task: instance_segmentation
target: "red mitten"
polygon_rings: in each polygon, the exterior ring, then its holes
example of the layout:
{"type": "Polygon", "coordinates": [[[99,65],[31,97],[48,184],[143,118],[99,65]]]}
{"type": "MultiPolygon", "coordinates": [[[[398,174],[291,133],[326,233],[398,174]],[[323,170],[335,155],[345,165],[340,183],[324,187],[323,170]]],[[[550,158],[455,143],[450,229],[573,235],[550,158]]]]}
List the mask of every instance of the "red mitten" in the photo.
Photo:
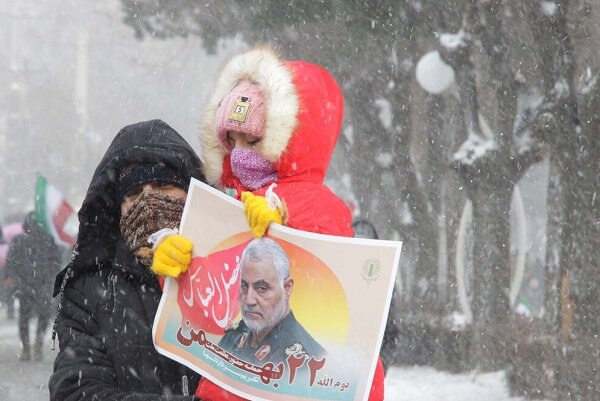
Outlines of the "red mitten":
{"type": "Polygon", "coordinates": [[[195,396],[200,398],[200,400],[205,401],[247,401],[247,400],[231,393],[213,383],[207,379],[201,377],[199,384],[195,393],[195,396]]]}
{"type": "Polygon", "coordinates": [[[381,357],[378,357],[378,360],[371,388],[369,395],[368,401],[384,401],[384,376],[385,378],[384,370],[382,362],[381,357]]]}

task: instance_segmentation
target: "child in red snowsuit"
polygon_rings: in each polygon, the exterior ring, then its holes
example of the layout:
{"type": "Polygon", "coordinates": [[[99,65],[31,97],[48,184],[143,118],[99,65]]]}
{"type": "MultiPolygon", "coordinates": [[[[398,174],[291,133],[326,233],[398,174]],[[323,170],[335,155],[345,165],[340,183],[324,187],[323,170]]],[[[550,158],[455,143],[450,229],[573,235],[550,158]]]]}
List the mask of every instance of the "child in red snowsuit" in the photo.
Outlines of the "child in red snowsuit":
{"type": "MultiPolygon", "coordinates": [[[[321,67],[304,61],[283,61],[270,48],[260,47],[235,57],[226,64],[217,82],[214,93],[206,108],[201,135],[201,156],[207,181],[244,202],[246,215],[254,235],[258,237],[264,235],[270,222],[283,223],[290,227],[311,232],[352,237],[351,213],[344,203],[323,184],[324,178],[340,131],[343,112],[343,97],[339,87],[331,75],[321,67]],[[275,210],[271,208],[265,196],[270,188],[282,202],[275,210]]],[[[179,235],[173,235],[156,248],[152,268],[157,274],[175,276],[186,270],[189,257],[174,258],[177,249],[190,253],[191,243],[179,235]]],[[[204,401],[243,400],[203,378],[195,394],[204,401]]],[[[384,370],[379,358],[368,401],[383,401],[384,370]]]]}
{"type": "MultiPolygon", "coordinates": [[[[290,227],[311,232],[352,237],[351,213],[344,203],[323,184],[324,178],[340,131],[343,112],[343,97],[339,87],[331,75],[321,67],[307,62],[282,60],[271,50],[263,47],[254,49],[236,57],[227,63],[217,82],[215,91],[206,108],[201,136],[202,148],[201,153],[208,182],[221,188],[228,193],[244,201],[249,222],[255,235],[263,236],[270,221],[283,222],[290,227]],[[269,209],[264,195],[274,182],[274,191],[284,204],[278,211],[269,209]]],[[[195,395],[206,401],[234,399],[231,394],[203,378],[195,395]]],[[[383,368],[379,359],[369,398],[370,401],[383,400],[383,368]]]]}

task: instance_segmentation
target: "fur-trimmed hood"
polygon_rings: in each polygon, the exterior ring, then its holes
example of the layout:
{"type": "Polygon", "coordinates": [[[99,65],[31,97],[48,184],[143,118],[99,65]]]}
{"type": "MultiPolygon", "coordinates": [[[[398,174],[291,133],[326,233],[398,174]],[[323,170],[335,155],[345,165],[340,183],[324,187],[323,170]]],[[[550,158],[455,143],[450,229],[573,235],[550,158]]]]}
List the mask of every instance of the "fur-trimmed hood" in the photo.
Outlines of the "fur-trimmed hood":
{"type": "Polygon", "coordinates": [[[274,163],[278,173],[278,183],[299,181],[319,183],[323,182],[340,131],[343,112],[343,97],[340,89],[332,76],[322,67],[304,61],[284,61],[274,51],[267,47],[258,47],[231,59],[225,66],[216,84],[215,90],[205,109],[201,133],[201,154],[207,179],[210,184],[240,189],[241,185],[231,171],[229,156],[217,137],[216,118],[218,105],[240,80],[248,79],[257,83],[264,92],[266,99],[266,121],[264,137],[257,147],[262,156],[274,163]]]}

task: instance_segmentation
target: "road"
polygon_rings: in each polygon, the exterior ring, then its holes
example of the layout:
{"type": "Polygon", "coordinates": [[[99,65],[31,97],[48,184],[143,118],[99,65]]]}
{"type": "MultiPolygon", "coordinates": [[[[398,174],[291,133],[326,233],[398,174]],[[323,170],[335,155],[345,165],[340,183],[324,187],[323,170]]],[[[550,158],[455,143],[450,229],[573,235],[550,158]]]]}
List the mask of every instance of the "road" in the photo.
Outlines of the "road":
{"type": "MultiPolygon", "coordinates": [[[[52,363],[57,352],[51,350],[50,332],[47,333],[44,348],[44,360],[40,362],[23,362],[19,361],[20,342],[18,336],[17,320],[7,320],[6,315],[6,310],[0,306],[0,401],[37,401],[48,400],[49,396],[48,389],[48,380],[52,370],[52,363]]],[[[31,327],[32,335],[35,328],[31,327]]]]}

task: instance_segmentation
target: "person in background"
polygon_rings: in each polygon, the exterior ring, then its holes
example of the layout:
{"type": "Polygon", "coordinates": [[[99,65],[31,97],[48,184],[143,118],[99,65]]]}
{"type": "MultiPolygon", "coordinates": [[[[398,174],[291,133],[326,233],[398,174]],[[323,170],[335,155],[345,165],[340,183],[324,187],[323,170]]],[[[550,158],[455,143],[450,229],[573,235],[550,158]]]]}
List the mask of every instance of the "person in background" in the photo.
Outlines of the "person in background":
{"type": "Polygon", "coordinates": [[[14,319],[14,300],[12,295],[12,291],[13,283],[8,278],[6,272],[6,260],[10,246],[4,238],[3,232],[0,228],[0,291],[2,304],[6,306],[7,312],[7,319],[11,320],[14,319]]]}
{"type": "Polygon", "coordinates": [[[25,361],[31,360],[31,348],[29,330],[29,324],[35,317],[37,320],[37,327],[35,333],[33,357],[37,361],[43,360],[42,347],[44,338],[49,322],[52,311],[52,280],[60,268],[60,257],[59,248],[52,237],[38,224],[34,212],[30,212],[23,223],[23,234],[17,235],[11,243],[6,262],[6,275],[15,283],[15,295],[19,300],[18,326],[21,343],[21,351],[20,360],[25,361]]]}
{"type": "Polygon", "coordinates": [[[357,238],[374,239],[378,239],[378,235],[376,229],[372,223],[365,219],[357,219],[352,223],[352,227],[354,231],[355,235],[353,235],[357,238]]]}
{"type": "Polygon", "coordinates": [[[14,319],[15,315],[15,295],[14,297],[16,283],[13,277],[9,277],[6,270],[6,261],[12,240],[19,235],[23,233],[23,216],[18,217],[17,221],[12,221],[16,217],[12,215],[9,219],[11,221],[3,226],[0,230],[0,290],[2,290],[3,299],[2,300],[6,306],[7,314],[7,318],[10,320],[14,319]]]}
{"type": "MultiPolygon", "coordinates": [[[[225,65],[217,81],[215,90],[205,109],[201,135],[201,154],[208,183],[243,201],[251,230],[256,237],[264,236],[271,221],[309,232],[352,237],[351,213],[343,201],[324,185],[325,175],[340,132],[343,113],[343,95],[334,78],[323,67],[304,61],[285,61],[269,47],[258,47],[234,57],[225,65]]],[[[241,399],[203,378],[196,394],[206,401],[219,401],[225,399],[241,399]]],[[[384,371],[379,358],[369,397],[370,401],[383,400],[384,371]]],[[[180,235],[174,235],[163,245],[166,251],[169,241],[183,241],[180,235]]],[[[159,246],[156,254],[164,254],[159,246]]]]}
{"type": "MultiPolygon", "coordinates": [[[[161,228],[179,228],[187,190],[191,177],[204,181],[199,159],[187,142],[172,128],[160,119],[125,126],[115,137],[95,171],[79,214],[79,231],[71,262],[57,277],[55,288],[60,300],[55,325],[60,347],[49,383],[50,401],[90,400],[165,401],[198,400],[193,396],[200,376],[182,365],[158,353],[152,343],[152,327],[162,293],[161,280],[150,268],[153,252],[148,242],[150,235],[161,228]]],[[[187,266],[189,259],[178,261],[187,266]]]]}

